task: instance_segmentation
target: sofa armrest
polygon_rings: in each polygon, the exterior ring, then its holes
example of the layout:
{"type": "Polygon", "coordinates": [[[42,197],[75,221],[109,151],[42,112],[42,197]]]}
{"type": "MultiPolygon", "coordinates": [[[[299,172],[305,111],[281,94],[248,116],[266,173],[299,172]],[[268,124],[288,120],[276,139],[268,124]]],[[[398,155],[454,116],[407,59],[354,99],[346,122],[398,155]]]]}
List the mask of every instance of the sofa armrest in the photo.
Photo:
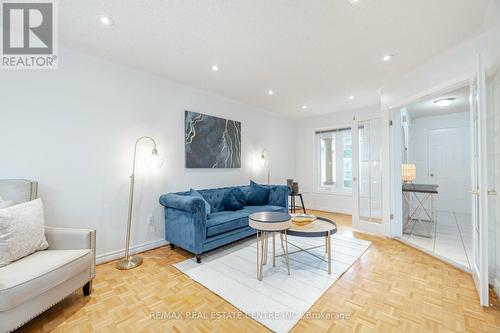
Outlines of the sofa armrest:
{"type": "Polygon", "coordinates": [[[269,205],[280,206],[286,208],[288,211],[288,200],[289,190],[288,186],[284,185],[271,185],[270,188],[268,203],[269,205]]]}
{"type": "Polygon", "coordinates": [[[96,230],[86,229],[62,228],[45,226],[45,235],[49,246],[48,250],[65,250],[88,249],[92,249],[93,263],[91,269],[92,280],[95,276],[95,267],[96,245],[96,230]]]}
{"type": "Polygon", "coordinates": [[[205,211],[205,204],[202,198],[194,196],[169,193],[161,196],[159,200],[161,205],[166,207],[194,213],[200,213],[205,211]]]}

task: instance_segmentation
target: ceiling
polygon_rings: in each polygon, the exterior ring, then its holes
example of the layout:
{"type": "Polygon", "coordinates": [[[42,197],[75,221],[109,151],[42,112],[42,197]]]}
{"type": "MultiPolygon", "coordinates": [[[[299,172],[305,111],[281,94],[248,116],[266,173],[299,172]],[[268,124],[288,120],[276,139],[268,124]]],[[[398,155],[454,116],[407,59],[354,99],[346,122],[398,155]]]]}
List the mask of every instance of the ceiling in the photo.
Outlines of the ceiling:
{"type": "Polygon", "coordinates": [[[430,116],[438,115],[461,112],[470,112],[469,95],[469,86],[464,86],[466,87],[454,90],[448,93],[440,93],[425,97],[424,99],[409,105],[406,108],[411,118],[425,117],[430,116]],[[449,106],[444,108],[437,105],[435,101],[444,98],[456,98],[449,106]]]}
{"type": "Polygon", "coordinates": [[[59,38],[62,46],[103,57],[115,62],[125,64],[175,81],[294,118],[340,111],[379,103],[378,88],[445,50],[473,36],[481,30],[488,0],[360,0],[355,6],[348,0],[147,0],[97,0],[75,1],[64,0],[59,4],[59,38]],[[116,24],[104,27],[97,19],[96,15],[109,15],[116,24]],[[390,62],[381,61],[384,54],[395,54],[390,62]],[[211,70],[213,64],[220,66],[218,73],[211,70]],[[271,97],[267,92],[270,88],[275,92],[271,97]]]}

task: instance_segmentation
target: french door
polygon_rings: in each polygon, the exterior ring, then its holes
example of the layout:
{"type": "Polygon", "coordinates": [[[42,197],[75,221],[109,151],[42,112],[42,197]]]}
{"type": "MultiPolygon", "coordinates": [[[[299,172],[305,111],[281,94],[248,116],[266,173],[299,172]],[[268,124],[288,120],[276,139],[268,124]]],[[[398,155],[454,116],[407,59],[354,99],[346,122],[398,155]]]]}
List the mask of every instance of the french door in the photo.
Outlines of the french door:
{"type": "Polygon", "coordinates": [[[487,239],[488,228],[487,171],[487,147],[485,91],[485,71],[479,54],[478,56],[476,73],[471,83],[470,95],[471,108],[470,112],[471,134],[470,138],[471,142],[471,188],[470,192],[472,203],[473,242],[472,273],[479,296],[481,305],[488,306],[488,246],[487,239]]]}
{"type": "Polygon", "coordinates": [[[387,234],[388,226],[389,221],[384,220],[383,215],[383,184],[382,180],[383,176],[383,140],[382,135],[383,131],[382,118],[371,118],[373,119],[361,120],[354,119],[351,126],[352,144],[352,182],[353,208],[353,228],[362,231],[380,234],[387,234]]]}

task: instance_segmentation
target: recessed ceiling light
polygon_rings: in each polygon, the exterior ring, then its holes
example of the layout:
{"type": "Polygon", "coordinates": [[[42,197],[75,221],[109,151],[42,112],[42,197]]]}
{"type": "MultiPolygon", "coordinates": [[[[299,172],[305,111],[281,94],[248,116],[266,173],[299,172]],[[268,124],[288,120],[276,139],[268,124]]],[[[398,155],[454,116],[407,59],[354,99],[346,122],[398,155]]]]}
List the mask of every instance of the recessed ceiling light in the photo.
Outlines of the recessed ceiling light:
{"type": "Polygon", "coordinates": [[[302,105],[302,109],[304,109],[304,110],[308,108],[308,106],[306,105],[302,105]]]}
{"type": "Polygon", "coordinates": [[[213,65],[212,67],[212,71],[217,72],[219,69],[218,65],[213,65]]]}
{"type": "Polygon", "coordinates": [[[272,90],[268,90],[268,94],[271,95],[275,94],[274,93],[274,91],[272,90]]]}
{"type": "Polygon", "coordinates": [[[451,105],[456,98],[442,98],[435,101],[433,102],[437,105],[442,108],[445,108],[451,105]]]}
{"type": "Polygon", "coordinates": [[[110,26],[114,24],[114,22],[109,16],[101,15],[97,16],[97,17],[101,24],[102,24],[106,26],[110,26]]]}
{"type": "Polygon", "coordinates": [[[387,62],[391,60],[394,56],[393,54],[386,54],[388,55],[384,55],[382,59],[383,59],[383,61],[387,62]]]}
{"type": "Polygon", "coordinates": [[[355,98],[355,96],[354,95],[350,95],[349,98],[350,100],[354,100],[355,98]]]}

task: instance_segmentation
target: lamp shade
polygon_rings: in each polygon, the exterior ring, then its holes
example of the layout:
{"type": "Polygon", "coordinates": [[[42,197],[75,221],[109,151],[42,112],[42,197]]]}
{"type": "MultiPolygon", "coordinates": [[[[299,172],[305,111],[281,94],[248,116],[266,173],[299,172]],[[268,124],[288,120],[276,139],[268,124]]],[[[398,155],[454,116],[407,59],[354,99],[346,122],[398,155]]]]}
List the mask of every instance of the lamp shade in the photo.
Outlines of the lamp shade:
{"type": "Polygon", "coordinates": [[[402,164],[401,167],[401,173],[403,182],[411,182],[416,180],[416,168],[415,164],[402,164]]]}

